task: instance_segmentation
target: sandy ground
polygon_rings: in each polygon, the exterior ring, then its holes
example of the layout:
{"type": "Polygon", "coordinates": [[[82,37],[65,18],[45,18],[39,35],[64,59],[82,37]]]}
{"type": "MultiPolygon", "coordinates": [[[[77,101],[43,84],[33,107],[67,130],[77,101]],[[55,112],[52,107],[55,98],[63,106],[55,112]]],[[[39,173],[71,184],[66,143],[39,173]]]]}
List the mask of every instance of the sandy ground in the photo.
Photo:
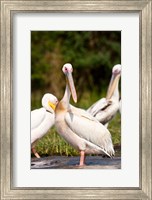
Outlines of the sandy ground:
{"type": "Polygon", "coordinates": [[[121,159],[120,157],[108,158],[104,158],[100,156],[86,156],[86,162],[85,160],[86,165],[81,167],[79,165],[78,167],[79,161],[79,157],[77,156],[72,157],[62,156],[48,156],[50,157],[36,158],[31,158],[31,169],[120,169],[121,167],[121,159]]]}

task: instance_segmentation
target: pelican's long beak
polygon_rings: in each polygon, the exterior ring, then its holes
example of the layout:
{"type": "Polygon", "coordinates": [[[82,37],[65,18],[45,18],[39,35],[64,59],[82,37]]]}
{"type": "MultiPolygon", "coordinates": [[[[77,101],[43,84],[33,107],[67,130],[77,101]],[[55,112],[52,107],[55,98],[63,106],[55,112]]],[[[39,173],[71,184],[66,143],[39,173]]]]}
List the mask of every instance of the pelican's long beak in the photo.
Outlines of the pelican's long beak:
{"type": "Polygon", "coordinates": [[[73,99],[76,104],[77,101],[77,95],[74,83],[72,75],[72,72],[68,72],[67,75],[67,79],[68,83],[72,96],[73,99]]]}
{"type": "Polygon", "coordinates": [[[116,74],[113,74],[108,88],[106,99],[110,99],[112,96],[114,92],[120,78],[120,74],[114,75],[116,74]]]}
{"type": "Polygon", "coordinates": [[[56,106],[57,105],[53,104],[50,100],[48,103],[50,107],[54,110],[55,110],[56,106]]]}

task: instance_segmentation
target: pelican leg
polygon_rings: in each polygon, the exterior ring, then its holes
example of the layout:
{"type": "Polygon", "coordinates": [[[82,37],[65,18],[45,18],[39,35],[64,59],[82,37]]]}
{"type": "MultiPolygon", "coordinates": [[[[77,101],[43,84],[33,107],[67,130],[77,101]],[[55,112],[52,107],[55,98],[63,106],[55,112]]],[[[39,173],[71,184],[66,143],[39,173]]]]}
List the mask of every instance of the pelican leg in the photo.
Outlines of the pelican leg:
{"type": "Polygon", "coordinates": [[[85,155],[85,151],[80,151],[80,161],[79,166],[83,166],[84,165],[85,155]]]}
{"type": "Polygon", "coordinates": [[[34,155],[38,158],[40,158],[39,154],[37,153],[34,147],[31,148],[33,149],[31,149],[34,155]]]}

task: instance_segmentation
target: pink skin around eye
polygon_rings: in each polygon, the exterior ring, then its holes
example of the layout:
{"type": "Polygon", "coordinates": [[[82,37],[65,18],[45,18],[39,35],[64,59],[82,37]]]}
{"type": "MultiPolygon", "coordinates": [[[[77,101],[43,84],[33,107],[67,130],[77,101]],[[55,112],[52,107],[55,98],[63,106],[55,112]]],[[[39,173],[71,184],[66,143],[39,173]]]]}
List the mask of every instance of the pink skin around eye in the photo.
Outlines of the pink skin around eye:
{"type": "Polygon", "coordinates": [[[73,68],[66,68],[65,66],[64,71],[67,72],[71,72],[71,74],[73,70],[71,69],[73,68]]]}
{"type": "Polygon", "coordinates": [[[63,66],[62,71],[65,73],[69,72],[72,73],[73,69],[71,64],[69,63],[67,63],[63,66]]]}
{"type": "Polygon", "coordinates": [[[115,69],[114,71],[113,69],[113,74],[117,75],[118,74],[122,71],[119,69],[115,69]]]}

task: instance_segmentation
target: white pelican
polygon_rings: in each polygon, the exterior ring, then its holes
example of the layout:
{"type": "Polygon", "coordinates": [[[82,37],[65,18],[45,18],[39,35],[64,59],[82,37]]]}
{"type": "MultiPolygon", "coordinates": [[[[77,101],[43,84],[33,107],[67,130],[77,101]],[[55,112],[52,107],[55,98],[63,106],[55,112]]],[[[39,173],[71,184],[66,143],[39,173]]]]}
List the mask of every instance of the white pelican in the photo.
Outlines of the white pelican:
{"type": "Polygon", "coordinates": [[[108,89],[106,98],[102,98],[95,103],[89,108],[87,109],[87,113],[88,112],[93,116],[101,123],[105,125],[106,127],[108,126],[108,122],[113,118],[119,109],[119,92],[118,87],[121,71],[121,66],[122,65],[118,64],[114,66],[112,70],[112,75],[110,83],[108,89]]]}
{"type": "Polygon", "coordinates": [[[31,111],[31,141],[32,151],[37,158],[40,158],[39,154],[36,152],[35,148],[35,144],[37,140],[44,136],[53,125],[54,125],[55,121],[55,115],[54,111],[56,106],[58,102],[57,98],[53,95],[49,93],[48,93],[44,95],[42,99],[42,106],[44,107],[31,111]]]}
{"type": "Polygon", "coordinates": [[[63,66],[62,70],[66,77],[66,87],[64,95],[57,105],[55,111],[55,125],[59,134],[71,145],[80,152],[80,162],[79,164],[80,166],[84,165],[85,154],[105,154],[109,156],[110,157],[115,154],[114,153],[113,144],[112,145],[111,135],[107,128],[100,123],[93,117],[90,114],[83,110],[70,105],[69,103],[70,99],[71,93],[74,101],[77,102],[77,96],[72,76],[72,73],[73,69],[71,64],[68,63],[63,66]]]}

